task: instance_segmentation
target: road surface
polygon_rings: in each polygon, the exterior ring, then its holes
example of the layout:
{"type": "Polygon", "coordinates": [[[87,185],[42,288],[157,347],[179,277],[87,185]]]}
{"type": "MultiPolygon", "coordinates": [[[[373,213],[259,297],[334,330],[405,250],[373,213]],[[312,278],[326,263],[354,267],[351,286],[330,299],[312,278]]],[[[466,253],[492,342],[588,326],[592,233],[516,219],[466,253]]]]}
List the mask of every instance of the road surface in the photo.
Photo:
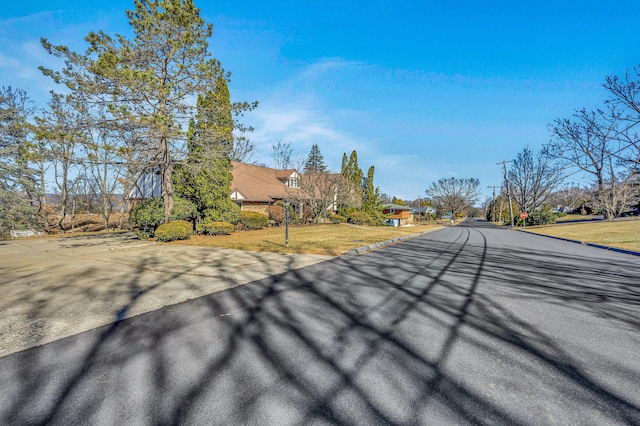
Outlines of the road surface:
{"type": "Polygon", "coordinates": [[[420,424],[536,424],[640,424],[640,261],[635,257],[494,227],[482,222],[471,221],[360,256],[337,258],[127,319],[113,324],[0,358],[0,424],[227,424],[231,425],[420,424]]]}

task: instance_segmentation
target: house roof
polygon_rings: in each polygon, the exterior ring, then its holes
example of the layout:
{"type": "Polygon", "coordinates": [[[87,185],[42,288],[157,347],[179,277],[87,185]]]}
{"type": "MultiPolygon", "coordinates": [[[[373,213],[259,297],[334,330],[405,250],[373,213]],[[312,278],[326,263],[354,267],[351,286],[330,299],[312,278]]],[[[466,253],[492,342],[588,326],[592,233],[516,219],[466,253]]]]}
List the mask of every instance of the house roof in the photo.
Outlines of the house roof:
{"type": "Polygon", "coordinates": [[[387,204],[383,205],[384,210],[385,209],[404,210],[412,210],[412,208],[408,206],[396,204],[390,203],[392,204],[387,204]]]}
{"type": "Polygon", "coordinates": [[[241,196],[244,201],[265,202],[273,202],[274,200],[283,199],[292,196],[297,190],[293,188],[289,188],[282,180],[297,176],[297,172],[293,169],[285,170],[278,170],[266,167],[254,165],[232,161],[232,168],[233,179],[231,185],[231,193],[237,192],[241,196]]]}
{"type": "Polygon", "coordinates": [[[286,179],[292,176],[293,175],[297,174],[297,171],[294,169],[290,169],[280,170],[274,169],[276,178],[281,179],[286,179]]]}

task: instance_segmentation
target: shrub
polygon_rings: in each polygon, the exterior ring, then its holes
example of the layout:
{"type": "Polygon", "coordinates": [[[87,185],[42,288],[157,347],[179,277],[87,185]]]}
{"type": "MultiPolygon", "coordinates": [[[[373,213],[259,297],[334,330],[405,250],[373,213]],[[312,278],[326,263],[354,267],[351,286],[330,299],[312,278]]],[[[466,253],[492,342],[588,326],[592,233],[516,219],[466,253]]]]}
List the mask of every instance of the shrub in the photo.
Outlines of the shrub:
{"type": "MultiPolygon", "coordinates": [[[[143,201],[135,206],[131,211],[129,221],[132,226],[134,231],[140,239],[147,239],[153,236],[156,229],[164,220],[164,203],[162,197],[155,197],[143,201]]],[[[194,219],[197,215],[196,205],[185,199],[174,197],[174,206],[171,212],[170,220],[184,220],[189,221],[194,219]]]]}
{"type": "Polygon", "coordinates": [[[567,213],[563,211],[556,211],[558,212],[554,212],[554,215],[558,218],[562,218],[568,215],[567,214],[567,213]]]}
{"type": "Polygon", "coordinates": [[[193,228],[190,222],[182,220],[178,220],[165,223],[159,226],[155,231],[155,236],[158,241],[163,241],[163,242],[188,239],[193,233],[193,228]]]}
{"type": "Polygon", "coordinates": [[[329,213],[328,218],[332,223],[337,224],[344,223],[348,220],[343,216],[338,214],[330,214],[329,213]]]}
{"type": "Polygon", "coordinates": [[[373,223],[373,221],[371,217],[365,212],[360,211],[356,211],[351,214],[347,219],[348,222],[352,224],[367,225],[369,225],[373,223]]]}
{"type": "Polygon", "coordinates": [[[278,201],[273,205],[268,207],[268,215],[271,222],[278,226],[284,226],[286,218],[285,213],[288,209],[289,224],[295,224],[300,223],[300,218],[291,205],[288,205],[285,211],[284,203],[278,201]]]}
{"type": "Polygon", "coordinates": [[[261,229],[267,226],[269,221],[269,217],[263,214],[255,212],[249,211],[242,211],[240,215],[239,223],[241,224],[243,229],[261,229]]]}
{"type": "Polygon", "coordinates": [[[202,219],[202,221],[206,223],[215,222],[224,222],[237,223],[240,217],[240,208],[237,204],[233,203],[225,210],[221,210],[211,209],[205,210],[202,219]]]}
{"type": "Polygon", "coordinates": [[[182,198],[174,197],[174,206],[171,212],[170,220],[176,220],[191,221],[195,219],[198,215],[196,206],[190,201],[182,198]]]}
{"type": "Polygon", "coordinates": [[[268,210],[269,218],[272,221],[278,226],[282,226],[285,221],[285,208],[282,206],[276,204],[276,205],[269,206],[268,210]]]}
{"type": "Polygon", "coordinates": [[[227,222],[212,222],[198,225],[198,232],[207,235],[228,235],[234,231],[234,224],[227,222]]]}
{"type": "Polygon", "coordinates": [[[135,232],[140,239],[147,239],[153,236],[155,230],[164,220],[164,210],[162,197],[156,197],[145,200],[132,208],[129,220],[135,232]]]}
{"type": "Polygon", "coordinates": [[[544,210],[539,210],[531,212],[526,220],[526,225],[533,226],[537,225],[541,225],[552,224],[556,222],[556,215],[549,209],[542,209],[544,210]]]}

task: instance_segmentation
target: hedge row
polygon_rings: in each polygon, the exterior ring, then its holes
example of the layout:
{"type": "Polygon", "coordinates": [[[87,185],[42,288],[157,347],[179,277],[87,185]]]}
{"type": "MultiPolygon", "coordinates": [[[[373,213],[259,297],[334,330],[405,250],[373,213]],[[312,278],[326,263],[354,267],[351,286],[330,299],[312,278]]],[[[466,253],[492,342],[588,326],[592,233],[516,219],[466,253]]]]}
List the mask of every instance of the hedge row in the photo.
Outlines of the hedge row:
{"type": "Polygon", "coordinates": [[[211,223],[202,224],[198,225],[197,229],[198,233],[206,235],[229,235],[234,231],[235,227],[232,223],[226,222],[209,222],[211,223]]]}
{"type": "Polygon", "coordinates": [[[241,224],[243,229],[247,229],[252,230],[261,229],[267,226],[269,222],[269,217],[263,214],[255,212],[249,211],[242,211],[240,215],[239,223],[241,224]]]}

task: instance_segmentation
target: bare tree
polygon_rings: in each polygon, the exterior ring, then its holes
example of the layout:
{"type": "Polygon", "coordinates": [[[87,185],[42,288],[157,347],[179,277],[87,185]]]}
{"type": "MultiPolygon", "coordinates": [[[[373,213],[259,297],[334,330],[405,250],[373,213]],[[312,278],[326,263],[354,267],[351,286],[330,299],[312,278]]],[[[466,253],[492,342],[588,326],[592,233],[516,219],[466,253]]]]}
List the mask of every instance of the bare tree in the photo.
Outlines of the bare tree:
{"type": "Polygon", "coordinates": [[[596,208],[604,212],[606,218],[612,218],[621,216],[623,212],[629,208],[632,203],[637,204],[638,192],[637,181],[635,178],[638,174],[631,172],[616,175],[612,174],[609,179],[605,180],[603,187],[595,190],[595,198],[593,203],[596,208]]]}
{"type": "Polygon", "coordinates": [[[592,197],[591,191],[571,183],[552,193],[548,198],[548,202],[552,205],[561,208],[568,208],[574,211],[583,209],[592,197]]]}
{"type": "Polygon", "coordinates": [[[70,210],[71,196],[70,187],[72,182],[73,170],[77,165],[76,149],[84,139],[79,123],[80,123],[77,113],[66,104],[62,95],[52,93],[52,98],[49,104],[50,111],[39,121],[40,137],[48,143],[54,172],[55,191],[58,195],[60,203],[58,214],[58,227],[61,232],[66,232],[64,223],[70,210]]]}
{"type": "Polygon", "coordinates": [[[443,214],[449,212],[454,216],[465,212],[472,207],[473,203],[477,200],[478,192],[479,180],[474,178],[458,178],[452,177],[450,178],[444,178],[432,183],[430,188],[426,190],[427,197],[430,197],[439,214],[443,214]]]}
{"type": "Polygon", "coordinates": [[[231,153],[230,159],[233,161],[248,163],[252,161],[255,150],[255,144],[245,137],[241,136],[239,137],[235,137],[233,149],[231,153]]]}
{"type": "Polygon", "coordinates": [[[638,129],[640,122],[640,67],[635,67],[631,72],[627,71],[624,77],[612,76],[607,77],[604,87],[609,91],[610,97],[606,102],[620,111],[619,118],[622,123],[619,130],[619,139],[622,145],[617,152],[612,153],[632,172],[637,174],[640,169],[640,136],[638,133],[638,129]]]}
{"type": "Polygon", "coordinates": [[[292,167],[292,163],[291,156],[293,151],[290,142],[282,142],[280,139],[276,144],[272,145],[272,155],[274,163],[274,168],[280,170],[284,170],[292,167]]]}
{"type": "Polygon", "coordinates": [[[613,207],[621,202],[619,197],[629,192],[622,187],[629,184],[631,176],[628,172],[623,180],[620,177],[624,170],[616,160],[613,153],[619,152],[619,133],[620,113],[612,107],[607,110],[588,111],[583,109],[575,113],[573,119],[557,119],[550,127],[553,139],[548,148],[549,155],[565,160],[582,171],[592,176],[595,183],[595,204],[604,209],[605,218],[615,217],[617,209],[613,207]],[[619,200],[614,203],[613,199],[619,200]]]}
{"type": "Polygon", "coordinates": [[[292,198],[296,202],[305,207],[310,214],[310,220],[315,224],[319,223],[331,212],[336,210],[339,203],[346,201],[340,198],[344,195],[341,191],[343,180],[342,174],[322,172],[312,172],[301,175],[300,184],[300,188],[292,198]]]}
{"type": "Polygon", "coordinates": [[[560,185],[564,178],[563,168],[561,164],[552,157],[546,150],[535,154],[527,147],[522,150],[513,161],[508,173],[509,181],[513,196],[522,211],[532,212],[540,208],[545,202],[548,196],[560,185]]]}

